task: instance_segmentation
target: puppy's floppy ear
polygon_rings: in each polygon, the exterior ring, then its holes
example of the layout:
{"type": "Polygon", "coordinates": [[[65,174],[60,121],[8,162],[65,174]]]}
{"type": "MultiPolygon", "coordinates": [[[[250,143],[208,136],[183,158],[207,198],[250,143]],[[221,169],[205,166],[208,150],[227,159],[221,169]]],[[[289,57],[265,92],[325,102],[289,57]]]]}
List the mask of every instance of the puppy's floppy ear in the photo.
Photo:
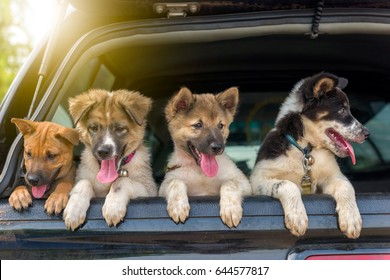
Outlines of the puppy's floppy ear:
{"type": "Polygon", "coordinates": [[[73,145],[77,145],[79,142],[79,135],[76,129],[69,128],[65,127],[61,127],[58,132],[54,135],[55,137],[60,139],[64,139],[68,142],[73,145]]]}
{"type": "Polygon", "coordinates": [[[165,109],[165,114],[168,120],[168,121],[174,117],[177,113],[181,112],[185,112],[192,108],[193,105],[195,101],[194,97],[191,91],[186,87],[182,87],[179,92],[170,99],[165,109]]]}
{"type": "Polygon", "coordinates": [[[152,101],[149,97],[144,96],[137,92],[131,92],[124,90],[120,90],[115,93],[122,95],[123,98],[119,101],[121,107],[137,125],[142,126],[147,116],[151,109],[152,105],[152,101]]]}
{"type": "Polygon", "coordinates": [[[17,118],[13,118],[12,117],[11,122],[15,124],[23,136],[24,135],[28,135],[33,133],[36,129],[37,124],[33,121],[22,119],[17,118]]]}
{"type": "Polygon", "coordinates": [[[96,99],[91,99],[89,92],[78,95],[78,96],[69,99],[69,111],[73,119],[75,127],[77,125],[80,120],[84,118],[93,107],[96,103],[96,99]]]}
{"type": "Polygon", "coordinates": [[[221,104],[222,107],[233,115],[235,114],[237,107],[239,99],[239,92],[237,87],[232,87],[219,94],[216,97],[217,101],[221,104]]]}

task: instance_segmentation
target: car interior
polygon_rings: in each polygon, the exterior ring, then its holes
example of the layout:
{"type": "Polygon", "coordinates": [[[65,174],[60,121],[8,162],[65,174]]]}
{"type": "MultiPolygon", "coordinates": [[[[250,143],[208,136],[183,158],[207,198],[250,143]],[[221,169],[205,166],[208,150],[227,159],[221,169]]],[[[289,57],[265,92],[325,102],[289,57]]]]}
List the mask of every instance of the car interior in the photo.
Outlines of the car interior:
{"type": "MultiPolygon", "coordinates": [[[[325,71],[347,79],[349,83],[345,89],[350,101],[352,114],[371,131],[370,138],[363,144],[353,144],[357,161],[353,166],[349,158],[338,159],[342,170],[352,182],[357,192],[388,192],[390,161],[390,121],[390,109],[388,87],[390,80],[390,59],[388,55],[390,36],[380,23],[376,27],[371,24],[363,25],[359,22],[349,24],[324,22],[316,39],[305,33],[307,17],[294,19],[293,24],[286,26],[290,19],[282,19],[283,25],[277,25],[279,19],[271,12],[263,18],[250,15],[245,17],[189,19],[184,20],[148,22],[137,24],[130,22],[121,22],[91,31],[81,40],[72,47],[64,60],[54,61],[61,71],[53,72],[38,94],[36,115],[39,120],[50,120],[69,127],[73,126],[68,110],[68,99],[91,88],[136,90],[153,99],[153,108],[148,117],[148,126],[145,141],[151,150],[154,175],[157,182],[161,182],[165,174],[166,164],[173,147],[165,122],[164,107],[168,99],[184,85],[195,93],[217,93],[233,86],[238,87],[240,92],[239,109],[231,126],[226,152],[247,175],[251,173],[261,142],[272,127],[281,104],[297,82],[306,77],[325,71]]],[[[36,83],[32,80],[23,85],[12,99],[7,118],[24,117],[36,83]]],[[[2,144],[0,150],[0,167],[5,171],[8,150],[16,143],[18,132],[13,123],[7,122],[0,132],[2,144]]],[[[83,148],[81,144],[75,151],[75,160],[79,160],[83,148]]],[[[33,74],[38,73],[39,65],[33,64],[28,71],[33,74]]],[[[75,34],[64,34],[64,41],[75,34]]],[[[20,149],[20,167],[22,154],[20,149]]],[[[76,20],[70,22],[77,25],[76,20]]]]}
{"type": "MultiPolygon", "coordinates": [[[[151,150],[154,175],[157,182],[161,182],[164,176],[167,161],[173,147],[165,122],[164,107],[168,99],[184,85],[195,93],[218,93],[229,87],[238,86],[240,93],[240,102],[239,109],[231,126],[226,151],[244,173],[249,175],[254,165],[258,150],[268,131],[272,128],[280,106],[284,99],[299,80],[322,71],[327,71],[348,79],[349,83],[345,90],[350,100],[352,114],[370,130],[372,136],[363,144],[353,144],[358,164],[353,166],[349,158],[339,159],[342,170],[353,183],[357,192],[381,192],[388,191],[390,154],[390,149],[388,144],[390,132],[390,105],[387,90],[389,82],[389,62],[384,55],[387,51],[384,43],[389,41],[389,36],[351,35],[323,35],[316,40],[296,35],[271,35],[267,36],[249,36],[242,38],[231,36],[224,38],[207,39],[193,37],[190,43],[177,37],[160,40],[152,38],[145,43],[141,40],[134,42],[125,35],[117,45],[102,46],[98,52],[89,51],[86,59],[79,59],[84,63],[76,63],[68,77],[72,77],[67,88],[63,90],[57,106],[52,109],[52,121],[72,127],[72,121],[68,113],[68,98],[91,88],[103,88],[107,90],[126,89],[135,90],[153,98],[153,107],[148,119],[148,128],[145,141],[151,150]]],[[[80,155],[82,144],[76,150],[76,158],[80,155]]]]}

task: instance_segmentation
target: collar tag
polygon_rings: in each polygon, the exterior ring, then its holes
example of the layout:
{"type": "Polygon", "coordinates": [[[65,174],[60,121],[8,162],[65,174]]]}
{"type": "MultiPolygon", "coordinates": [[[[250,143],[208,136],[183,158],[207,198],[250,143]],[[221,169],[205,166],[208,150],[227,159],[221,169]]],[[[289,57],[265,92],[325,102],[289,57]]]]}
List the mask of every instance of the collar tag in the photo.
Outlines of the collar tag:
{"type": "Polygon", "coordinates": [[[126,169],[122,168],[121,167],[127,164],[131,161],[134,156],[136,152],[137,151],[134,151],[126,157],[123,158],[120,162],[120,164],[117,172],[119,177],[128,177],[128,171],[126,169]]]}
{"type": "Polygon", "coordinates": [[[303,148],[299,145],[295,139],[289,134],[285,134],[285,136],[289,143],[296,147],[297,149],[301,151],[304,157],[302,162],[303,166],[304,174],[301,180],[301,186],[303,195],[304,194],[310,194],[311,192],[311,185],[312,185],[310,173],[311,165],[313,165],[315,161],[313,156],[309,154],[312,150],[312,147],[309,143],[307,147],[303,148]]]}

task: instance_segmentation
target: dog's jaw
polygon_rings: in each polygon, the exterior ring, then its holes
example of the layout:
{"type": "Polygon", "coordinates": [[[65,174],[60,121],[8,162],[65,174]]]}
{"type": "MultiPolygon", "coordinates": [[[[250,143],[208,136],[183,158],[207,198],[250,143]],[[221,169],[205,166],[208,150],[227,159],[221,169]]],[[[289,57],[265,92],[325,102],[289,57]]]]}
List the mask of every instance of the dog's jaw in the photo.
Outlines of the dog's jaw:
{"type": "Polygon", "coordinates": [[[355,166],[356,160],[353,147],[351,145],[342,135],[332,128],[325,129],[325,133],[328,137],[333,143],[334,144],[337,151],[337,155],[341,157],[345,157],[349,155],[351,158],[352,162],[355,166]]]}
{"type": "Polygon", "coordinates": [[[190,152],[198,166],[200,166],[204,174],[208,177],[213,177],[217,175],[218,171],[218,164],[216,160],[216,156],[202,153],[189,141],[188,140],[187,145],[187,146],[190,152]]]}

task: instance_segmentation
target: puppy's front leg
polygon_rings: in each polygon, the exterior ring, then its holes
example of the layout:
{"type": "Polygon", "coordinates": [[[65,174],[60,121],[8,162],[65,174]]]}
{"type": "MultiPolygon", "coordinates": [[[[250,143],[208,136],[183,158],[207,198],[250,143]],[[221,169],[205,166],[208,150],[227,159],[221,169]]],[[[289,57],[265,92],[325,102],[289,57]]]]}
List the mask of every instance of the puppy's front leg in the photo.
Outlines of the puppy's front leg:
{"type": "Polygon", "coordinates": [[[106,197],[105,202],[102,209],[102,214],[106,221],[109,226],[115,226],[123,220],[127,211],[127,207],[129,200],[138,197],[145,197],[149,196],[147,191],[144,185],[127,177],[119,177],[111,186],[110,190],[106,197]]]}
{"type": "Polygon", "coordinates": [[[257,190],[258,191],[254,190],[255,194],[257,193],[265,195],[271,196],[280,200],[282,207],[284,211],[285,219],[285,226],[289,229],[291,233],[297,236],[303,236],[307,230],[308,224],[308,219],[304,205],[302,200],[300,191],[299,187],[292,182],[288,180],[275,180],[277,179],[267,180],[266,179],[261,183],[261,187],[257,190]]]}
{"type": "Polygon", "coordinates": [[[78,227],[84,223],[86,216],[87,211],[90,205],[90,200],[95,196],[91,182],[86,179],[78,181],[70,193],[70,197],[67,206],[66,206],[63,214],[63,218],[68,229],[73,230],[77,229],[78,227]]]}
{"type": "Polygon", "coordinates": [[[23,209],[27,209],[32,203],[32,198],[26,187],[27,186],[21,185],[17,187],[16,187],[12,193],[9,198],[9,202],[10,206],[19,211],[23,209]]]}
{"type": "Polygon", "coordinates": [[[179,179],[173,179],[169,180],[165,180],[162,185],[160,191],[160,196],[165,196],[167,203],[167,210],[169,215],[175,223],[180,223],[178,222],[184,223],[189,215],[190,207],[188,199],[187,191],[187,187],[183,181],[179,179]]]}
{"type": "Polygon", "coordinates": [[[69,194],[74,184],[75,168],[72,168],[68,175],[58,181],[55,187],[55,190],[50,195],[46,201],[45,204],[45,209],[47,213],[51,215],[55,213],[57,215],[61,213],[61,212],[66,206],[68,202],[69,198],[69,194]]]}
{"type": "Polygon", "coordinates": [[[340,230],[349,238],[355,239],[359,237],[361,231],[362,225],[362,221],[359,210],[356,203],[355,193],[354,189],[352,185],[344,175],[340,174],[339,176],[334,177],[330,179],[323,189],[323,193],[333,196],[336,202],[336,210],[338,214],[338,219],[340,230]]]}
{"type": "Polygon", "coordinates": [[[242,211],[242,193],[238,186],[236,182],[232,180],[224,182],[221,187],[220,192],[220,215],[222,220],[227,226],[231,228],[233,227],[237,227],[241,221],[243,209],[242,211]]]}

